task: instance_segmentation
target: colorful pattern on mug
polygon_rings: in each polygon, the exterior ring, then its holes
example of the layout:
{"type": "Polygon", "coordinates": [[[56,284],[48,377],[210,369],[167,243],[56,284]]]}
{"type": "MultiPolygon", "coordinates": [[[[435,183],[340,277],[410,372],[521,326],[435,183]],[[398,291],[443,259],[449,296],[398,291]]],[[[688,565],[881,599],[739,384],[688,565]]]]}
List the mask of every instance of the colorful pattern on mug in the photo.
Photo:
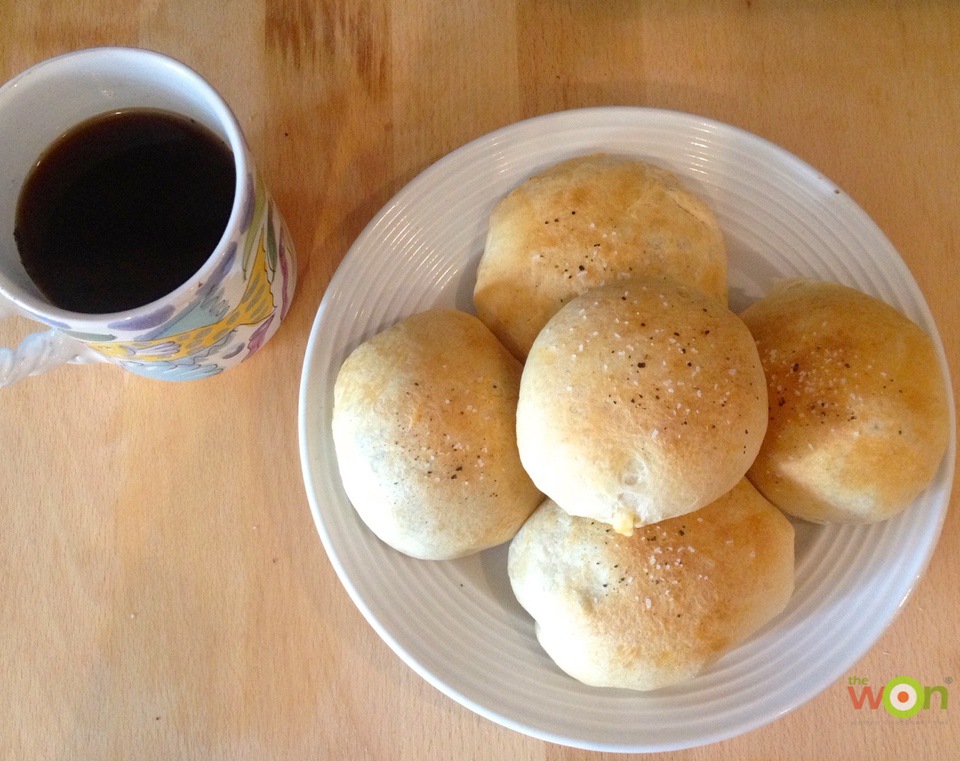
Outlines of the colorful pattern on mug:
{"type": "Polygon", "coordinates": [[[187,380],[214,375],[241,362],[260,348],[275,332],[288,308],[295,288],[296,268],[292,243],[283,221],[262,182],[256,177],[249,183],[256,189],[245,211],[245,220],[237,240],[232,241],[220,264],[186,307],[176,312],[162,311],[143,334],[131,340],[87,343],[90,347],[137,375],[168,380],[187,380]],[[236,262],[238,248],[242,251],[240,264],[236,262]]]}

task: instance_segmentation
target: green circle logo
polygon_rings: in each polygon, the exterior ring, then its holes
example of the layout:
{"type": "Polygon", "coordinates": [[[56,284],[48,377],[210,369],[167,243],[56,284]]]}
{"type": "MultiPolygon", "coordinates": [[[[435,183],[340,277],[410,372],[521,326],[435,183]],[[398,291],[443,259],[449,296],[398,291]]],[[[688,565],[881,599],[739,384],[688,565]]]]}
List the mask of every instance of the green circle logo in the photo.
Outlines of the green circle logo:
{"type": "Polygon", "coordinates": [[[922,708],[923,687],[917,680],[902,676],[891,679],[885,686],[883,692],[883,703],[888,713],[899,718],[908,718],[917,714],[922,708]]]}

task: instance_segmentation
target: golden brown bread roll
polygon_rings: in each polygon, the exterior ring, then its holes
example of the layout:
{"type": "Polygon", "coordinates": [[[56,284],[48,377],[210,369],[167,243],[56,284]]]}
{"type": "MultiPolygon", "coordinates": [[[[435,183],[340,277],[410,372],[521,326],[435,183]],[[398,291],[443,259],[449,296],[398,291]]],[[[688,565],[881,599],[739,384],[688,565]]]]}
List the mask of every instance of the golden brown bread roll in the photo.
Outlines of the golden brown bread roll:
{"type": "Polygon", "coordinates": [[[630,537],[620,536],[598,521],[572,516],[549,499],[531,516],[509,546],[508,573],[516,598],[535,620],[538,640],[560,669],[588,685],[650,690],[687,680],[755,632],[785,608],[794,587],[794,532],[791,524],[744,479],[730,492],[695,513],[640,528],[630,537]]]}
{"type": "Polygon", "coordinates": [[[344,489],[362,519],[382,540],[399,551],[418,558],[444,559],[462,556],[508,541],[543,498],[522,468],[516,446],[515,417],[521,365],[477,318],[451,309],[437,309],[408,317],[357,347],[341,367],[334,389],[333,436],[344,489]]]}
{"type": "Polygon", "coordinates": [[[732,488],[745,474],[761,445],[767,420],[766,386],[753,338],[739,318],[714,299],[663,277],[599,288],[573,300],[555,315],[536,339],[523,371],[517,415],[518,444],[523,465],[539,489],[569,512],[609,523],[621,532],[701,508],[732,488]]]}
{"type": "Polygon", "coordinates": [[[785,282],[741,313],[755,338],[767,378],[769,402],[769,425],[766,438],[747,476],[767,498],[787,513],[816,522],[867,523],[886,519],[909,505],[934,476],[948,443],[950,426],[946,388],[933,342],[916,324],[882,301],[837,283],[797,280],[785,282]]]}
{"type": "Polygon", "coordinates": [[[540,329],[566,302],[587,290],[637,275],[668,275],[727,303],[726,248],[712,211],[680,184],[672,173],[633,158],[598,154],[570,159],[528,179],[499,202],[491,215],[486,243],[477,275],[474,297],[477,314],[518,358],[524,359],[540,329]]]}

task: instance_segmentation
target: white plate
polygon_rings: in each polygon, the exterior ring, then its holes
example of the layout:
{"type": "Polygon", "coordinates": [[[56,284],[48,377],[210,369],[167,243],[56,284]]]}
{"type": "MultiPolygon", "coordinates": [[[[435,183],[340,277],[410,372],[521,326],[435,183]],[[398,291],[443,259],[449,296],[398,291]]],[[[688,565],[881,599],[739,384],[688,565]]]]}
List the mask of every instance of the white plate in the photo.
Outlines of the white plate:
{"type": "Polygon", "coordinates": [[[596,150],[631,154],[673,170],[715,210],[728,242],[731,307],[740,309],[784,276],[805,276],[853,285],[896,306],[934,337],[945,378],[948,372],[942,346],[927,305],[908,269],[880,230],[849,197],[814,169],[778,147],[744,131],[700,117],[644,108],[604,108],[564,112],[524,121],[475,140],[432,165],[394,197],[360,235],[333,278],[319,308],[306,353],[300,396],[300,454],[309,500],[325,550],[350,596],[376,631],[402,659],[438,689],[483,716],[518,731],[556,743],[595,750],[634,752],[675,749],[718,741],[763,725],[804,703],[846,673],[884,631],[922,574],[935,546],[948,503],[956,446],[955,433],[935,481],[907,511],[888,522],[868,527],[797,527],[797,589],[785,613],[690,684],[651,693],[589,688],[561,673],[537,645],[531,620],[512,596],[505,568],[506,546],[460,561],[434,562],[409,559],[381,543],[361,522],[342,490],[331,435],[333,387],[340,364],[354,347],[402,317],[441,304],[471,311],[474,279],[492,205],[525,177],[562,159],[596,150]]]}

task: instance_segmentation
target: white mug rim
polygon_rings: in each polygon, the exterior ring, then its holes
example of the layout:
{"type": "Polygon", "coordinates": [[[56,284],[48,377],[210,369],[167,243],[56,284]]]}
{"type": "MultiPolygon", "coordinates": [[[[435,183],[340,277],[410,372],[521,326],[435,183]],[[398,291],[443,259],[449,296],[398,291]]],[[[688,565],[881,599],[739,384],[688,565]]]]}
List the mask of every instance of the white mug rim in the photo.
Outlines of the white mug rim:
{"type": "Polygon", "coordinates": [[[176,303],[187,298],[195,289],[197,283],[205,281],[225,255],[244,214],[250,179],[245,141],[235,116],[223,97],[197,72],[182,62],[162,53],[144,48],[121,46],[101,46],[70,51],[41,61],[27,68],[0,86],[0,92],[19,85],[20,80],[48,66],[64,65],[69,58],[115,55],[151,59],[157,64],[170,68],[193,82],[215,114],[233,155],[236,176],[234,196],[229,217],[221,237],[211,253],[200,267],[182,284],[159,298],[136,307],[115,312],[93,313],[76,312],[58,307],[26,291],[12,283],[0,268],[0,296],[13,304],[28,316],[56,327],[67,325],[69,330],[94,333],[103,332],[107,323],[115,324],[122,331],[122,323],[128,320],[135,324],[136,319],[152,313],[167,303],[176,303]]]}

